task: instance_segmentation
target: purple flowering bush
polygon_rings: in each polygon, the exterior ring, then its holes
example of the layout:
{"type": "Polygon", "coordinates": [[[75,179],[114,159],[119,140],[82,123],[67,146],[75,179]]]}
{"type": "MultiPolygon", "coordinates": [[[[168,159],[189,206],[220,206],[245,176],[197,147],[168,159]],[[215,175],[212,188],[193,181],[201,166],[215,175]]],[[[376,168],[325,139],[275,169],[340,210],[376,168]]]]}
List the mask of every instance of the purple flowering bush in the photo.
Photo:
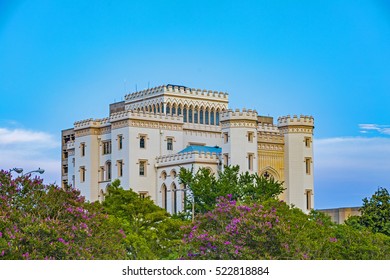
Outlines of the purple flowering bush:
{"type": "Polygon", "coordinates": [[[126,254],[123,244],[124,237],[119,224],[115,224],[110,217],[102,212],[102,206],[97,203],[93,204],[87,203],[77,190],[70,188],[62,189],[54,185],[45,185],[40,178],[27,176],[12,178],[10,172],[0,170],[0,259],[120,259],[125,258],[126,254]]]}
{"type": "Polygon", "coordinates": [[[184,236],[183,241],[185,249],[182,253],[182,259],[274,259],[388,259],[390,255],[389,248],[389,238],[381,236],[376,236],[367,232],[361,232],[344,225],[337,225],[333,223],[322,213],[314,212],[308,215],[296,208],[289,207],[286,203],[273,199],[259,203],[254,202],[245,206],[232,199],[232,195],[227,196],[218,198],[215,209],[204,214],[199,214],[193,224],[182,228],[184,236]]]}

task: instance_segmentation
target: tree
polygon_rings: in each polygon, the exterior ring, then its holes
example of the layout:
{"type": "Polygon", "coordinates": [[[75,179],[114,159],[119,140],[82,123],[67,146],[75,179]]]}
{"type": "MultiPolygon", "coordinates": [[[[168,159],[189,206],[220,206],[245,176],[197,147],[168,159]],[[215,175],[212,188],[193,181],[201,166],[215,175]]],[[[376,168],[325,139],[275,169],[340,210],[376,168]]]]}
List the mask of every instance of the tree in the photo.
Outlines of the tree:
{"type": "Polygon", "coordinates": [[[62,189],[54,185],[45,185],[41,179],[37,177],[23,176],[13,179],[10,173],[2,170],[0,174],[0,258],[7,259],[123,259],[126,255],[123,240],[123,234],[120,230],[119,224],[112,220],[102,212],[102,207],[97,203],[86,203],[78,190],[69,187],[62,189]]]}
{"type": "Polygon", "coordinates": [[[363,205],[360,209],[362,215],[358,217],[350,217],[345,223],[356,228],[364,227],[369,229],[375,233],[382,233],[390,237],[390,195],[386,188],[380,188],[369,198],[363,198],[363,205]]]}
{"type": "Polygon", "coordinates": [[[331,222],[330,218],[321,213],[315,211],[307,215],[297,208],[291,208],[285,203],[274,199],[270,199],[261,203],[242,204],[232,199],[232,195],[219,198],[215,209],[206,213],[198,215],[194,223],[183,228],[184,245],[181,255],[183,259],[242,259],[246,260],[253,259],[388,259],[390,255],[390,238],[365,231],[359,231],[343,225],[337,225],[331,222]]]}
{"type": "Polygon", "coordinates": [[[149,197],[141,198],[138,194],[131,190],[124,190],[120,185],[120,180],[115,180],[107,189],[107,194],[102,204],[106,212],[121,225],[126,236],[125,240],[127,253],[127,258],[132,259],[168,259],[177,257],[177,249],[181,244],[180,227],[185,223],[178,219],[174,219],[163,209],[156,205],[149,197]]]}
{"type": "MultiPolygon", "coordinates": [[[[195,213],[204,213],[215,208],[217,198],[223,196],[231,195],[234,200],[244,201],[248,202],[253,201],[262,201],[276,197],[284,191],[283,182],[276,181],[274,178],[266,178],[257,174],[251,174],[247,172],[239,174],[239,166],[225,166],[224,170],[218,173],[217,178],[208,168],[201,168],[195,173],[191,170],[183,168],[180,169],[179,177],[180,183],[185,185],[191,191],[195,204],[195,213]]],[[[187,196],[186,200],[186,210],[191,210],[192,197],[187,196]]]]}

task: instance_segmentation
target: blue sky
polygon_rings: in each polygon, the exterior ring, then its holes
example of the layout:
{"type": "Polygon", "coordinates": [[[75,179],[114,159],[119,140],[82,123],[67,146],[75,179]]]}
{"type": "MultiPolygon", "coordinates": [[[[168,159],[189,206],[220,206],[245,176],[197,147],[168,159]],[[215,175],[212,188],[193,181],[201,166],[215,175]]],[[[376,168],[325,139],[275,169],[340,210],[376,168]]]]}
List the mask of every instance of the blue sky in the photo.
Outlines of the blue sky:
{"type": "Polygon", "coordinates": [[[255,108],[260,114],[274,116],[301,114],[313,115],[315,119],[315,198],[316,208],[359,206],[363,197],[369,196],[380,186],[389,187],[390,172],[390,3],[384,0],[356,1],[215,1],[211,0],[183,1],[14,1],[0,0],[0,168],[7,169],[17,166],[30,170],[41,167],[48,171],[43,175],[47,182],[60,181],[60,131],[73,125],[74,121],[108,116],[108,103],[121,100],[126,92],[169,83],[229,92],[230,108],[255,108]]]}

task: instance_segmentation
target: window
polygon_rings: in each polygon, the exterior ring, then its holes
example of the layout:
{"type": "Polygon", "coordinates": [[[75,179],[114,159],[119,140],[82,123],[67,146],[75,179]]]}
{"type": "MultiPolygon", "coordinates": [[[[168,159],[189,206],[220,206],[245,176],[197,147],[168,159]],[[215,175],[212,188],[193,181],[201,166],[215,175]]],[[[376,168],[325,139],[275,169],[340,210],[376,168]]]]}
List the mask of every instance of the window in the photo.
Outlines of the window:
{"type": "Polygon", "coordinates": [[[199,113],[199,120],[200,118],[199,123],[202,124],[204,123],[204,112],[202,108],[199,113]]]}
{"type": "Polygon", "coordinates": [[[144,199],[148,197],[149,196],[147,191],[140,191],[139,193],[139,197],[142,199],[144,199]]]}
{"type": "Polygon", "coordinates": [[[171,199],[172,206],[171,208],[173,213],[176,214],[177,214],[177,192],[176,185],[173,183],[171,187],[172,196],[171,199]]]}
{"type": "Polygon", "coordinates": [[[172,109],[172,114],[173,116],[176,115],[176,108],[173,104],[172,109]]]}
{"type": "Polygon", "coordinates": [[[223,132],[224,143],[228,143],[229,137],[228,133],[226,131],[224,134],[223,132]]]}
{"type": "Polygon", "coordinates": [[[166,107],[166,113],[167,115],[170,114],[170,107],[169,103],[166,107]]]}
{"type": "Polygon", "coordinates": [[[143,136],[140,136],[140,140],[139,144],[140,148],[145,148],[145,138],[147,137],[143,136]]]}
{"type": "Polygon", "coordinates": [[[209,113],[208,109],[206,109],[205,114],[205,124],[208,125],[209,123],[209,113]]]}
{"type": "Polygon", "coordinates": [[[123,162],[122,160],[118,160],[117,163],[118,173],[118,177],[122,177],[123,175],[123,162]]]}
{"type": "Polygon", "coordinates": [[[142,176],[146,176],[146,161],[144,160],[140,160],[139,163],[139,175],[142,176]]]}
{"type": "Polygon", "coordinates": [[[120,151],[123,147],[123,135],[118,135],[118,148],[120,151]]]}
{"type": "Polygon", "coordinates": [[[198,114],[199,116],[198,108],[195,108],[194,113],[194,123],[198,123],[198,114]]]}
{"type": "Polygon", "coordinates": [[[99,175],[100,178],[100,181],[104,181],[104,174],[105,170],[103,166],[102,165],[99,169],[100,175],[99,173],[100,177],[99,175]]]}
{"type": "Polygon", "coordinates": [[[189,110],[188,117],[188,122],[191,123],[193,122],[193,113],[192,106],[189,110]]]}
{"type": "Polygon", "coordinates": [[[306,170],[306,174],[309,175],[311,174],[311,158],[305,158],[305,164],[306,170]]]}
{"type": "Polygon", "coordinates": [[[311,138],[309,137],[305,137],[305,141],[304,139],[305,143],[306,148],[307,147],[310,147],[311,145],[311,138]]]}
{"type": "Polygon", "coordinates": [[[167,209],[167,189],[164,183],[161,188],[162,198],[162,209],[163,207],[166,211],[167,209]]]}
{"type": "Polygon", "coordinates": [[[103,143],[102,141],[103,149],[103,155],[110,154],[111,152],[111,141],[104,141],[103,143]]]}
{"type": "Polygon", "coordinates": [[[167,138],[167,150],[172,151],[173,149],[173,138],[167,138]]]}
{"type": "Polygon", "coordinates": [[[85,156],[85,147],[86,147],[85,143],[80,143],[80,153],[82,157],[85,156]]]}
{"type": "Polygon", "coordinates": [[[224,165],[227,166],[228,166],[229,160],[229,155],[228,154],[224,154],[223,157],[224,161],[224,165]]]}
{"type": "Polygon", "coordinates": [[[216,125],[219,125],[220,112],[218,110],[216,113],[216,125]]]}
{"type": "Polygon", "coordinates": [[[213,125],[214,125],[214,113],[213,109],[210,113],[210,124],[213,125]]]}
{"type": "Polygon", "coordinates": [[[248,138],[248,142],[253,143],[254,133],[252,132],[248,132],[247,136],[248,138]]]}
{"type": "Polygon", "coordinates": [[[182,110],[180,105],[179,104],[178,111],[179,112],[177,112],[179,116],[182,114],[182,110]]]}
{"type": "Polygon", "coordinates": [[[248,168],[251,172],[253,169],[253,156],[254,158],[253,154],[248,154],[248,168]]]}
{"type": "Polygon", "coordinates": [[[183,112],[183,122],[187,122],[187,109],[188,108],[184,107],[183,112]]]}
{"type": "Polygon", "coordinates": [[[311,210],[312,208],[312,190],[307,190],[305,191],[306,195],[306,208],[307,210],[311,210]]]}
{"type": "Polygon", "coordinates": [[[106,174],[107,172],[106,176],[106,180],[111,180],[111,163],[112,162],[108,161],[106,163],[106,174]]]}
{"type": "Polygon", "coordinates": [[[81,167],[80,168],[80,180],[81,184],[83,182],[85,182],[86,176],[86,170],[84,166],[83,166],[81,167]]]}

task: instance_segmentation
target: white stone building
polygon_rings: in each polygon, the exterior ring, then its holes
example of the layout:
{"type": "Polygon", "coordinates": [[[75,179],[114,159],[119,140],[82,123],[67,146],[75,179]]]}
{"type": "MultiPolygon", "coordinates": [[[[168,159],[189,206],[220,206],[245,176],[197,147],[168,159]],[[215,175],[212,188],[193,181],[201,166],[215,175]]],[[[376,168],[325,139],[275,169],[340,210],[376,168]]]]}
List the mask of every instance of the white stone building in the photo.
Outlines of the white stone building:
{"type": "Polygon", "coordinates": [[[198,169],[203,166],[216,172],[225,165],[239,165],[242,172],[248,171],[272,176],[276,179],[284,182],[285,191],[281,198],[307,212],[314,207],[313,176],[313,151],[312,147],[314,123],[313,118],[308,116],[281,117],[275,126],[272,117],[259,116],[255,110],[228,110],[228,93],[187,88],[183,86],[165,85],[126,95],[124,101],[110,104],[110,116],[103,119],[89,119],[75,122],[73,128],[62,131],[62,175],[63,185],[74,185],[89,201],[102,200],[108,184],[118,178],[124,188],[131,188],[142,196],[148,195],[160,206],[172,213],[182,211],[183,205],[184,191],[174,191],[182,188],[177,177],[180,167],[198,169]]]}

